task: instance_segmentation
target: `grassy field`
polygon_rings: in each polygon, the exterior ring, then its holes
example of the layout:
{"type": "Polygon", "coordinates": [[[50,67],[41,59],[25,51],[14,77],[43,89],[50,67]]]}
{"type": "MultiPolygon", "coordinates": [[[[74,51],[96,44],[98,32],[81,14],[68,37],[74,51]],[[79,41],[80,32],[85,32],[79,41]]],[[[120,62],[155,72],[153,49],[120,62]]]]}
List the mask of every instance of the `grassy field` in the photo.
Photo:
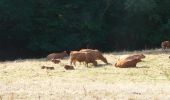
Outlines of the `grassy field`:
{"type": "Polygon", "coordinates": [[[62,64],[69,64],[69,58],[62,60],[60,64],[54,64],[50,61],[46,61],[46,59],[30,59],[10,61],[0,62],[0,100],[170,100],[170,58],[169,60],[170,51],[164,52],[159,49],[151,50],[128,52],[115,52],[103,54],[107,59],[109,63],[114,65],[105,65],[103,62],[99,61],[98,62],[99,65],[96,67],[90,66],[90,68],[85,67],[83,64],[81,66],[78,62],[74,70],[65,70],[62,64]],[[115,68],[114,64],[117,59],[128,55],[137,53],[141,53],[141,52],[145,54],[146,58],[142,62],[138,63],[136,68],[115,68]],[[49,66],[54,66],[56,70],[51,70],[41,69],[42,65],[49,66]]]}

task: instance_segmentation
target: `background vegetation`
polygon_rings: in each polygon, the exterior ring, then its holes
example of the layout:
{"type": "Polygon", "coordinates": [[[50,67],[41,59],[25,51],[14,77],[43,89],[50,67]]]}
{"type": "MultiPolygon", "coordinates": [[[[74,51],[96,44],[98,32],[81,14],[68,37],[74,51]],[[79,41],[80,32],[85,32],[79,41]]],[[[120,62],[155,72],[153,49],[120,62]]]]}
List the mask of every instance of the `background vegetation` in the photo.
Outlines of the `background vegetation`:
{"type": "Polygon", "coordinates": [[[0,0],[0,50],[1,58],[3,54],[8,54],[8,57],[13,54],[10,52],[21,52],[16,56],[24,54],[30,55],[33,52],[38,55],[41,55],[56,51],[70,50],[89,47],[92,48],[97,48],[102,51],[125,50],[123,49],[129,50],[150,48],[159,47],[161,41],[170,39],[170,0],[25,0],[27,1],[19,0],[0,0]]]}

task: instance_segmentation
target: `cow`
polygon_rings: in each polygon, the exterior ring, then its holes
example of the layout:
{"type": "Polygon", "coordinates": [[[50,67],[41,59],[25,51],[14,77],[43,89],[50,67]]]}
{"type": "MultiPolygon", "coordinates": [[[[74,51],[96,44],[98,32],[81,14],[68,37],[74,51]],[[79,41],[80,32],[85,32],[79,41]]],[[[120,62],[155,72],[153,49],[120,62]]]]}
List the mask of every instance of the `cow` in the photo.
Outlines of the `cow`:
{"type": "Polygon", "coordinates": [[[137,58],[135,59],[140,59],[140,60],[145,58],[145,55],[143,54],[133,54],[135,55],[131,55],[125,58],[128,59],[132,59],[137,58]]]}
{"type": "Polygon", "coordinates": [[[96,60],[100,60],[104,62],[106,64],[108,64],[107,60],[102,54],[99,50],[95,49],[96,50],[90,49],[81,49],[80,52],[88,52],[92,53],[92,54],[96,60]]]}
{"type": "Polygon", "coordinates": [[[127,57],[121,59],[117,59],[119,60],[115,63],[115,67],[125,68],[132,67],[136,67],[136,64],[139,62],[141,62],[141,59],[145,58],[145,55],[143,54],[134,54],[136,55],[131,55],[127,57]]]}
{"type": "Polygon", "coordinates": [[[136,67],[136,64],[142,60],[138,59],[120,59],[115,63],[115,67],[123,68],[136,67]]]}
{"type": "Polygon", "coordinates": [[[162,49],[164,50],[170,48],[170,42],[168,41],[163,41],[161,44],[162,49]]]}
{"type": "Polygon", "coordinates": [[[88,68],[88,63],[93,63],[94,66],[97,66],[97,62],[93,54],[89,52],[73,52],[75,53],[71,53],[70,56],[70,63],[72,66],[72,62],[76,67],[76,61],[81,62],[85,62],[85,63],[88,68]]]}
{"type": "MultiPolygon", "coordinates": [[[[70,56],[75,53],[81,52],[79,51],[71,51],[70,54],[70,56]]],[[[84,62],[79,62],[80,64],[84,62]]]]}
{"type": "Polygon", "coordinates": [[[47,56],[48,61],[49,60],[56,59],[63,59],[63,58],[68,56],[67,52],[65,50],[64,52],[56,53],[52,53],[48,55],[47,56]]]}

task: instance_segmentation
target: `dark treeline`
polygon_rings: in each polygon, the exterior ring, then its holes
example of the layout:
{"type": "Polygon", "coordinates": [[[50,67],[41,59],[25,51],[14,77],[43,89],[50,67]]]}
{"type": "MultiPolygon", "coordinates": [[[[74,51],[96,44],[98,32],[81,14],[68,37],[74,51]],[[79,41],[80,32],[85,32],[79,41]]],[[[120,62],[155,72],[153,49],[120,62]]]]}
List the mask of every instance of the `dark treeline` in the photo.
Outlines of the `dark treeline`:
{"type": "Polygon", "coordinates": [[[124,50],[145,49],[151,48],[160,47],[160,42],[164,40],[170,40],[170,0],[1,0],[0,3],[0,52],[1,56],[7,54],[9,55],[5,57],[11,57],[13,53],[19,57],[23,55],[27,55],[38,56],[50,52],[68,50],[74,50],[87,47],[92,48],[97,48],[103,51],[124,50]]]}

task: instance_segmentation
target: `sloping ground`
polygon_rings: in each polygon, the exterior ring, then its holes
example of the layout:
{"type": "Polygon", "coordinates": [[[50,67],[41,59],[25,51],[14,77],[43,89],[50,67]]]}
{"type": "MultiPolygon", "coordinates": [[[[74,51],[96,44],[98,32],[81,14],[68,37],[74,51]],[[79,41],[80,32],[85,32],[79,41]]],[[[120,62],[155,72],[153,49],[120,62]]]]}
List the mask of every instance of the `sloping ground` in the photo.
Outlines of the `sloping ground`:
{"type": "MultiPolygon", "coordinates": [[[[163,52],[157,49],[158,50],[153,50],[143,51],[146,57],[143,61],[137,64],[137,68],[115,68],[114,65],[106,65],[100,61],[98,61],[99,65],[98,67],[91,66],[91,68],[87,68],[83,65],[79,65],[78,62],[74,70],[68,71],[63,68],[63,64],[68,64],[70,59],[64,59],[61,64],[56,65],[51,62],[44,59],[31,59],[1,62],[0,65],[0,97],[3,100],[64,100],[170,100],[170,66],[169,51],[163,52]],[[47,70],[39,68],[43,65],[50,66],[54,66],[55,70],[47,70]]],[[[109,63],[114,64],[117,59],[123,56],[126,56],[130,54],[136,53],[141,51],[136,51],[134,52],[118,52],[108,53],[104,55],[108,60],[109,63]]]]}

